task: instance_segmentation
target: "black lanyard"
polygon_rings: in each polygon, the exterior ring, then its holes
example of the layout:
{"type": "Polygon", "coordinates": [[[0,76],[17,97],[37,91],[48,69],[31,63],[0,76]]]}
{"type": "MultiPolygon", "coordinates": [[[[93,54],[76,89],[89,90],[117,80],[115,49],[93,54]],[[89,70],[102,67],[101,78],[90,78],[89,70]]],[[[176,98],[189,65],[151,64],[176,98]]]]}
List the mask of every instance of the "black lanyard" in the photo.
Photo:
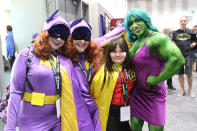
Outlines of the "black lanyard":
{"type": "Polygon", "coordinates": [[[81,69],[88,80],[88,84],[90,84],[92,72],[91,74],[91,65],[89,61],[89,76],[87,73],[85,69],[80,62],[79,60],[78,63],[78,64],[81,69]]]}
{"type": "Polygon", "coordinates": [[[128,85],[128,81],[129,77],[127,71],[127,70],[123,64],[123,66],[124,72],[125,70],[126,78],[126,85],[124,84],[124,80],[122,74],[121,73],[115,64],[113,64],[114,68],[116,69],[120,76],[122,85],[123,99],[124,97],[125,106],[127,103],[127,97],[128,85]]]}
{"type": "Polygon", "coordinates": [[[55,80],[56,92],[57,95],[60,95],[60,62],[59,57],[57,52],[56,63],[56,69],[55,66],[53,64],[53,59],[51,57],[49,58],[51,66],[52,66],[52,68],[55,80]]]}

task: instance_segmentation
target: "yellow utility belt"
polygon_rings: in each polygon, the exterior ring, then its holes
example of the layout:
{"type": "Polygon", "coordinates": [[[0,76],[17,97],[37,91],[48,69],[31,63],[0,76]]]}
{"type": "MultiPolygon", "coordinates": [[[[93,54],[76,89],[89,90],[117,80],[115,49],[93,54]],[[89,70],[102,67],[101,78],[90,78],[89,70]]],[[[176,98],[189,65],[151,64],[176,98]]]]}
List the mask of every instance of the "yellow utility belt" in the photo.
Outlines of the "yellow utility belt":
{"type": "Polygon", "coordinates": [[[58,97],[59,96],[47,96],[43,93],[38,93],[34,92],[30,93],[28,92],[24,92],[23,100],[29,102],[33,105],[40,106],[51,104],[55,104],[58,97]]]}

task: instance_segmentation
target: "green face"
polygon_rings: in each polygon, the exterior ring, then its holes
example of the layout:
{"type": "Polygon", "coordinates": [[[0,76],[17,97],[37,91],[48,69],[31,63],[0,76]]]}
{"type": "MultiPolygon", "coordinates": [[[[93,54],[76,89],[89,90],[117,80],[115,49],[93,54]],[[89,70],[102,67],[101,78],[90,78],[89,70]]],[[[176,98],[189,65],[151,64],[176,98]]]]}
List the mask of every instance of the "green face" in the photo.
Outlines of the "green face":
{"type": "Polygon", "coordinates": [[[130,22],[131,20],[130,31],[138,37],[142,36],[147,29],[148,29],[146,23],[145,25],[144,21],[140,20],[137,20],[133,15],[132,17],[131,15],[130,22]]]}

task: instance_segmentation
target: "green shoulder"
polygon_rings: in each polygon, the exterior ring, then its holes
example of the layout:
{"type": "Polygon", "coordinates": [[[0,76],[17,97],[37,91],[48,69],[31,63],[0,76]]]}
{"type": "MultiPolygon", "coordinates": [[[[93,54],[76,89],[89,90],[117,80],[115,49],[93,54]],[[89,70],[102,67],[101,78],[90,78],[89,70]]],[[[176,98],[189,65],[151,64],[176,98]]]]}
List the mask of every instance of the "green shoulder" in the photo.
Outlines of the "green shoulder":
{"type": "Polygon", "coordinates": [[[171,41],[169,37],[165,34],[158,32],[154,32],[151,37],[148,43],[148,47],[150,48],[151,47],[156,48],[157,47],[164,46],[169,43],[171,43],[171,41]]]}

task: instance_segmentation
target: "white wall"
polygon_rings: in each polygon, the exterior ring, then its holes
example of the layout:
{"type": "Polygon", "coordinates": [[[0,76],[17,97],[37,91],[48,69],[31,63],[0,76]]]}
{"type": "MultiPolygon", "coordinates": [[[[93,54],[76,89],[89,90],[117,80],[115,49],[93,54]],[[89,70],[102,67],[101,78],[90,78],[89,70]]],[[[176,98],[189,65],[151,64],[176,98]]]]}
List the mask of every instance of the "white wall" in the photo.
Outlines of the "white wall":
{"type": "Polygon", "coordinates": [[[103,6],[113,17],[118,18],[124,18],[126,14],[127,10],[127,0],[98,0],[98,3],[102,4],[100,5],[103,6]]]}
{"type": "Polygon", "coordinates": [[[189,28],[192,28],[194,24],[197,24],[197,17],[196,19],[197,13],[197,1],[195,0],[139,0],[130,0],[130,2],[128,2],[128,10],[132,9],[133,8],[139,8],[144,10],[148,13],[152,20],[152,23],[161,31],[165,28],[170,28],[173,30],[180,28],[179,21],[180,16],[186,15],[185,14],[185,12],[188,11],[195,10],[195,14],[191,16],[190,17],[190,21],[188,25],[189,28]]]}
{"type": "Polygon", "coordinates": [[[15,42],[17,45],[19,50],[20,50],[30,45],[32,40],[32,34],[36,32],[40,32],[40,28],[42,24],[43,24],[47,17],[46,2],[45,0],[11,0],[11,13],[13,29],[14,36],[15,42]]]}
{"type": "Polygon", "coordinates": [[[99,37],[100,31],[99,33],[100,27],[100,14],[104,14],[105,13],[111,18],[124,18],[126,14],[127,10],[127,0],[82,0],[87,3],[88,3],[89,7],[89,22],[92,27],[92,37],[95,38],[99,37]]]}
{"type": "Polygon", "coordinates": [[[195,0],[188,0],[189,10],[195,10],[195,14],[192,16],[192,21],[191,21],[189,26],[193,28],[194,25],[197,25],[197,1],[195,0]]]}
{"type": "Polygon", "coordinates": [[[110,13],[108,14],[110,14],[115,18],[124,18],[127,11],[127,0],[82,0],[85,1],[91,4],[92,3],[98,3],[110,13]]]}
{"type": "Polygon", "coordinates": [[[7,32],[6,31],[6,27],[7,25],[11,25],[11,22],[10,9],[3,9],[5,10],[1,10],[0,13],[0,18],[2,18],[0,22],[0,32],[2,43],[2,53],[5,57],[6,55],[6,48],[5,39],[7,32]]]}
{"type": "Polygon", "coordinates": [[[105,15],[103,14],[107,14],[110,18],[114,18],[108,11],[107,9],[106,9],[98,3],[97,2],[93,2],[91,3],[90,1],[89,6],[89,23],[92,27],[92,38],[98,38],[100,35],[100,14],[105,15]]]}
{"type": "Polygon", "coordinates": [[[6,55],[6,50],[5,41],[5,37],[7,33],[6,30],[6,26],[9,24],[11,24],[10,8],[10,0],[0,0],[0,19],[1,17],[0,24],[0,33],[2,45],[2,53],[5,57],[6,55]]]}

